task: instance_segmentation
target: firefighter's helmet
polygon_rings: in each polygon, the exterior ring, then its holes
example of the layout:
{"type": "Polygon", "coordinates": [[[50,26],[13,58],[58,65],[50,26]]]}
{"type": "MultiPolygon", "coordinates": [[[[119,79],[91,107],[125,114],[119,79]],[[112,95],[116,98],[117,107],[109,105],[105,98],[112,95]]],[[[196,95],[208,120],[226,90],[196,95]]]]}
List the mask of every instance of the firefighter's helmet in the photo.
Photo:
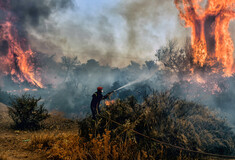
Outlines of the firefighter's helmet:
{"type": "Polygon", "coordinates": [[[102,91],[103,89],[103,87],[97,87],[97,91],[102,91]]]}

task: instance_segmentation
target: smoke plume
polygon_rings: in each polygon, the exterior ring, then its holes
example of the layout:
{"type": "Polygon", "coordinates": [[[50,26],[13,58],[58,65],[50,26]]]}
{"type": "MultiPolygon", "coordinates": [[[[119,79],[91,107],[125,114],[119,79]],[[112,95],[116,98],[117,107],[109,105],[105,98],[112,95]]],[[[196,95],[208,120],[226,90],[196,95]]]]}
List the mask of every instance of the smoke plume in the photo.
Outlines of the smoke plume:
{"type": "Polygon", "coordinates": [[[50,15],[51,14],[56,11],[66,9],[73,6],[73,4],[71,0],[43,0],[39,1],[31,0],[25,0],[15,1],[11,0],[10,3],[10,8],[11,10],[14,14],[19,19],[18,23],[21,27],[25,27],[28,25],[30,25],[34,27],[38,27],[39,25],[43,25],[50,15]]]}
{"type": "MultiPolygon", "coordinates": [[[[57,49],[57,53],[63,53],[66,55],[76,55],[82,63],[90,59],[96,59],[103,65],[109,65],[117,67],[122,67],[127,66],[130,62],[132,60],[143,64],[145,60],[149,60],[153,58],[156,50],[170,38],[182,37],[184,28],[180,26],[178,19],[178,14],[176,8],[171,0],[164,1],[156,0],[158,1],[152,0],[146,1],[142,0],[122,1],[111,2],[101,1],[99,7],[94,8],[92,1],[83,2],[78,0],[73,0],[74,4],[73,9],[68,9],[63,12],[50,12],[50,17],[42,15],[44,18],[44,25],[37,26],[37,30],[31,27],[28,28],[33,38],[30,39],[33,46],[43,52],[53,52],[50,48],[52,46],[60,46],[61,50],[57,49]],[[39,43],[36,40],[44,41],[45,47],[38,46],[39,43]],[[49,46],[48,44],[54,44],[49,46]]],[[[53,9],[57,8],[52,5],[53,9]]]]}

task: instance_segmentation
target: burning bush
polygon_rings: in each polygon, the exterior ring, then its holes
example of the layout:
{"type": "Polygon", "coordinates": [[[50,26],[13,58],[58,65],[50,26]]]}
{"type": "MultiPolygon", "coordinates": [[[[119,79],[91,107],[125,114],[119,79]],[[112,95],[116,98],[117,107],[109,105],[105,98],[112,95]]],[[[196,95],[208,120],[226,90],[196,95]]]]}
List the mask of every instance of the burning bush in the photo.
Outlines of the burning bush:
{"type": "MultiPolygon", "coordinates": [[[[101,117],[96,123],[89,117],[79,122],[81,131],[81,135],[89,138],[89,133],[97,134],[98,133],[104,133],[104,129],[107,128],[112,131],[111,135],[114,137],[119,136],[135,139],[143,150],[147,150],[149,154],[155,157],[160,156],[154,153],[159,149],[159,145],[155,142],[149,140],[135,134],[130,130],[133,129],[143,134],[168,143],[185,148],[195,150],[219,154],[234,154],[235,146],[235,136],[228,124],[226,122],[204,106],[172,97],[170,93],[166,92],[167,93],[156,93],[153,95],[148,97],[143,104],[137,104],[135,98],[130,98],[124,101],[118,100],[113,104],[109,106],[102,112],[101,117]],[[122,124],[122,126],[112,123],[109,118],[122,124]]],[[[168,153],[166,156],[174,156],[175,158],[177,152],[172,152],[172,148],[166,149],[168,153]]]]}
{"type": "Polygon", "coordinates": [[[40,127],[40,125],[39,123],[43,120],[49,117],[47,110],[44,108],[44,104],[38,105],[38,102],[42,99],[40,98],[36,98],[30,95],[26,94],[25,94],[20,97],[16,97],[11,101],[11,105],[9,108],[9,115],[13,120],[17,129],[36,129],[40,127]]]}

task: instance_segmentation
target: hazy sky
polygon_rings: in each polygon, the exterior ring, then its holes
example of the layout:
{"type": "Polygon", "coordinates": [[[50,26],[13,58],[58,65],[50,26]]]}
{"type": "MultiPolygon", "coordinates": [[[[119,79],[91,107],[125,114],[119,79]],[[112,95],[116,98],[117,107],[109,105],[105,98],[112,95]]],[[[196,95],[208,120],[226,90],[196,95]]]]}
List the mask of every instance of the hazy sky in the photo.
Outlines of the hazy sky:
{"type": "Polygon", "coordinates": [[[172,0],[100,0],[74,0],[74,6],[65,10],[53,12],[47,20],[45,24],[36,28],[29,28],[31,35],[32,46],[38,50],[60,55],[73,55],[77,56],[81,62],[85,62],[89,59],[93,58],[99,61],[102,65],[109,64],[115,67],[122,67],[128,65],[132,59],[133,60],[142,63],[147,60],[154,59],[155,51],[161,46],[165,44],[167,40],[174,38],[178,38],[182,39],[190,33],[190,29],[185,29],[180,23],[178,16],[178,12],[172,0]]]}

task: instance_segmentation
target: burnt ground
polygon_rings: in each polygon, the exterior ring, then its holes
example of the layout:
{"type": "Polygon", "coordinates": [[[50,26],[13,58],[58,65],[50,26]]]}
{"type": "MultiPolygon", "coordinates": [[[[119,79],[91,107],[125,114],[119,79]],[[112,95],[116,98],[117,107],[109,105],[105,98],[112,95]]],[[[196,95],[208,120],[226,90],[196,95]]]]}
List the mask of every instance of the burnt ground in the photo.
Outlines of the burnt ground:
{"type": "Polygon", "coordinates": [[[41,152],[32,152],[28,147],[28,146],[33,135],[35,135],[39,134],[43,132],[44,133],[52,134],[64,132],[77,132],[77,127],[76,122],[62,117],[64,115],[58,112],[53,112],[51,113],[51,117],[44,121],[43,123],[44,129],[43,129],[36,131],[21,131],[12,129],[11,124],[12,126],[13,122],[8,115],[8,108],[4,104],[0,103],[0,160],[42,160],[47,159],[43,153],[41,152]]]}

